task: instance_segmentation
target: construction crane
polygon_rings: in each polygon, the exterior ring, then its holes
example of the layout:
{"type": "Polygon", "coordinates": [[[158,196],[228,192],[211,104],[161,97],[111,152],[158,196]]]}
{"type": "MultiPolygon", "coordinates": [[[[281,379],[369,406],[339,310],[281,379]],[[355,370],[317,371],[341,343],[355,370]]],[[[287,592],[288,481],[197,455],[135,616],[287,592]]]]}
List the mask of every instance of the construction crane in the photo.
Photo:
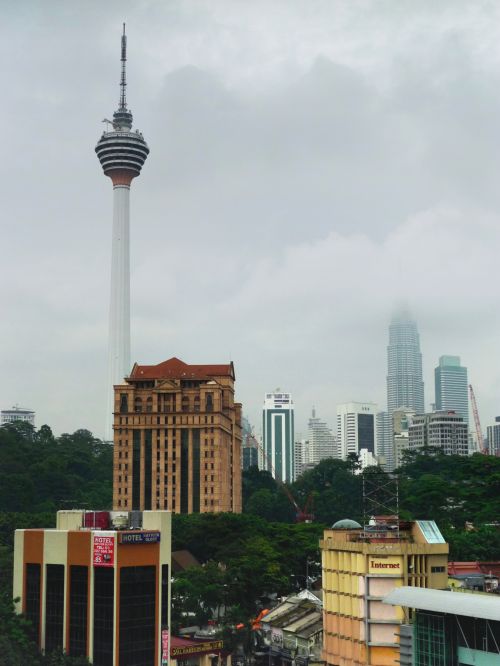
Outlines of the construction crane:
{"type": "Polygon", "coordinates": [[[485,447],[484,443],[478,410],[474,392],[472,385],[469,385],[470,398],[471,402],[475,425],[478,449],[482,453],[487,455],[488,451],[485,447]]]}
{"type": "Polygon", "coordinates": [[[313,499],[313,492],[309,493],[304,506],[302,509],[300,507],[287,486],[282,480],[280,476],[275,469],[271,459],[270,455],[265,453],[264,449],[258,440],[255,440],[264,460],[267,459],[267,462],[272,472],[273,477],[285,493],[290,502],[294,506],[296,513],[296,522],[304,522],[309,523],[314,520],[314,516],[311,511],[313,499]]]}

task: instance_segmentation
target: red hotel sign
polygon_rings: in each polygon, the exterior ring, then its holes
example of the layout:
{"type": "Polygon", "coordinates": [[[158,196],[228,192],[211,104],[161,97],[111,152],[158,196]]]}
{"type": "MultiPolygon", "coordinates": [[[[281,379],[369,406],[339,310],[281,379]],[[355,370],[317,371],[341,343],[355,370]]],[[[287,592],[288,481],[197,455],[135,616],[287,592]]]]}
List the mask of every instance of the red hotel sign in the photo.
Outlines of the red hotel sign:
{"type": "Polygon", "coordinates": [[[93,538],[93,565],[103,567],[114,567],[114,562],[115,538],[113,533],[109,534],[104,533],[98,534],[94,533],[93,538]]]}

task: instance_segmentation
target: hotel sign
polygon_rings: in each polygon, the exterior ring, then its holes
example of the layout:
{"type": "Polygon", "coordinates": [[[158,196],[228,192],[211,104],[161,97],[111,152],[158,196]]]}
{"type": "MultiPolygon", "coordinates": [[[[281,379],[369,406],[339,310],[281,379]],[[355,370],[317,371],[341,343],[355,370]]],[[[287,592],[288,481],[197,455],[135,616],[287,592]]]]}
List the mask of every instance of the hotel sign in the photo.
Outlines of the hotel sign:
{"type": "Polygon", "coordinates": [[[181,646],[176,647],[172,645],[171,652],[171,657],[175,657],[207,653],[215,651],[219,651],[223,649],[223,643],[222,639],[217,641],[201,642],[195,645],[181,646]]]}
{"type": "Polygon", "coordinates": [[[140,544],[155,543],[159,543],[161,536],[160,532],[148,532],[143,531],[139,532],[119,532],[119,544],[127,544],[135,545],[140,544]]]}
{"type": "Polygon", "coordinates": [[[94,533],[93,538],[93,565],[96,567],[114,567],[114,557],[115,543],[114,532],[102,532],[100,533],[94,533]]]}
{"type": "Polygon", "coordinates": [[[403,563],[401,557],[390,556],[386,557],[374,556],[369,556],[369,574],[401,575],[403,570],[403,563]]]}

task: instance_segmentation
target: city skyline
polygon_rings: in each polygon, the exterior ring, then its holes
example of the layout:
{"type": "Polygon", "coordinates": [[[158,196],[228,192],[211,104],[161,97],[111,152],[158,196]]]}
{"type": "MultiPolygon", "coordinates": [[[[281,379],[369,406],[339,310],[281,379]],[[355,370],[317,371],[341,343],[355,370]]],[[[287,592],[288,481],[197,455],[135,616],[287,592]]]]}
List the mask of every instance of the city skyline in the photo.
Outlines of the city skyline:
{"type": "Polygon", "coordinates": [[[92,154],[104,110],[115,107],[116,41],[110,38],[127,21],[134,114],[155,150],[148,160],[148,174],[135,189],[132,205],[132,361],[180,356],[194,364],[206,358],[237,364],[239,395],[253,424],[259,424],[260,396],[277,383],[293,394],[297,406],[296,429],[304,432],[311,403],[328,423],[334,423],[336,404],[349,400],[372,401],[384,406],[386,324],[396,304],[406,302],[419,323],[428,400],[435,360],[444,354],[459,354],[468,368],[483,424],[493,423],[500,394],[500,368],[489,360],[496,358],[500,327],[493,276],[500,243],[499,163],[494,148],[500,138],[499,10],[480,2],[462,13],[446,1],[437,8],[415,6],[394,15],[383,8],[319,2],[316,13],[300,1],[253,3],[242,12],[227,2],[201,3],[190,13],[180,1],[162,5],[108,3],[104,8],[68,6],[64,12],[34,3],[6,8],[0,30],[8,71],[1,114],[9,160],[0,165],[4,190],[2,285],[6,284],[0,372],[10,379],[0,387],[1,407],[20,402],[36,409],[38,424],[49,423],[57,434],[85,426],[101,437],[105,386],[95,391],[106,360],[111,201],[92,154]]]}

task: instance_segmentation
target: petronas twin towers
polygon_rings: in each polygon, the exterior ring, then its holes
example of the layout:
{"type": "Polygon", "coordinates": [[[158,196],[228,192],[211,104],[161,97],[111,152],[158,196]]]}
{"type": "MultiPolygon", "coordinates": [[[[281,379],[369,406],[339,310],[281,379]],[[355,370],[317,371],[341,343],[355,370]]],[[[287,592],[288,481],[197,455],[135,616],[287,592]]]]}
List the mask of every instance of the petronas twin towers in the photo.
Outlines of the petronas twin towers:
{"type": "Polygon", "coordinates": [[[401,310],[393,316],[389,329],[389,344],[387,350],[388,365],[387,384],[387,410],[390,416],[397,409],[404,407],[413,410],[417,413],[425,412],[424,391],[424,385],[422,373],[422,355],[420,349],[420,341],[416,322],[411,317],[407,311],[401,310]]]}

